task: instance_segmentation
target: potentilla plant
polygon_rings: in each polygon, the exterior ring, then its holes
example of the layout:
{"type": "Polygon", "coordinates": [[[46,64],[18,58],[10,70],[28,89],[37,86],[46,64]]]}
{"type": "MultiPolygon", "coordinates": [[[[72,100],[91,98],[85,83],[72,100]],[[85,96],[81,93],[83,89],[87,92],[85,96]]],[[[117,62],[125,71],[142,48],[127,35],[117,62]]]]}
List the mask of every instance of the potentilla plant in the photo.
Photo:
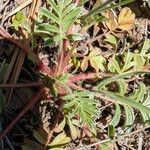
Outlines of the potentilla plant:
{"type": "MultiPolygon", "coordinates": [[[[55,65],[50,68],[45,63],[39,63],[39,67],[42,81],[48,95],[47,98],[51,99],[55,102],[59,99],[60,103],[59,106],[63,117],[58,119],[58,124],[52,132],[59,133],[54,140],[50,142],[51,138],[47,141],[46,145],[52,148],[59,146],[60,147],[71,140],[64,131],[65,126],[69,126],[71,138],[75,140],[79,137],[78,133],[79,129],[84,131],[84,135],[91,136],[96,136],[97,129],[96,120],[100,113],[99,109],[101,100],[113,103],[115,108],[115,112],[113,117],[109,124],[110,137],[114,137],[112,131],[119,123],[122,113],[125,117],[124,129],[125,129],[134,123],[135,115],[135,109],[140,112],[144,123],[149,123],[150,115],[150,111],[149,90],[143,82],[138,83],[138,88],[131,93],[127,90],[129,85],[128,79],[132,77],[139,77],[150,73],[150,71],[143,66],[149,65],[149,57],[150,39],[145,40],[142,48],[135,52],[129,49],[123,53],[116,52],[118,41],[117,33],[119,28],[119,32],[129,30],[134,28],[135,20],[135,16],[129,8],[124,8],[118,16],[113,14],[112,8],[113,9],[131,2],[134,0],[126,0],[116,3],[112,0],[109,0],[105,3],[97,1],[93,7],[88,11],[84,9],[84,4],[86,4],[87,0],[75,0],[77,1],[69,0],[47,0],[47,7],[42,7],[40,10],[38,19],[32,35],[40,36],[43,39],[45,46],[55,45],[58,50],[58,54],[55,65]],[[101,23],[108,29],[104,36],[105,37],[104,42],[108,44],[113,49],[114,47],[114,52],[109,55],[104,55],[100,48],[93,46],[89,40],[91,35],[86,36],[90,28],[101,23]],[[94,86],[90,87],[83,86],[87,79],[96,83],[94,86]],[[86,48],[81,43],[86,43],[88,41],[86,48]],[[79,45],[81,52],[79,53],[79,45]],[[114,86],[112,91],[112,85],[114,86]]],[[[21,24],[13,25],[16,29],[21,24]]],[[[25,27],[25,30],[31,31],[25,27]]],[[[36,136],[38,133],[34,132],[36,136]]]]}

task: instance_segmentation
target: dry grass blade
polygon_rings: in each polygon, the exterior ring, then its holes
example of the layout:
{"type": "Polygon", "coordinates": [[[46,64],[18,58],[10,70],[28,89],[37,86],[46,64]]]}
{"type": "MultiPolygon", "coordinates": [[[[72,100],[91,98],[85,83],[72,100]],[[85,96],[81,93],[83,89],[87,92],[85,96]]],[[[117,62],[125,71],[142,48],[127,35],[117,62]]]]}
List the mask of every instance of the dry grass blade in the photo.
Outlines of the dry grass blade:
{"type": "Polygon", "coordinates": [[[23,9],[27,6],[32,3],[32,0],[28,0],[26,1],[25,1],[19,6],[14,10],[7,15],[4,19],[5,21],[11,16],[15,14],[23,9]]]}

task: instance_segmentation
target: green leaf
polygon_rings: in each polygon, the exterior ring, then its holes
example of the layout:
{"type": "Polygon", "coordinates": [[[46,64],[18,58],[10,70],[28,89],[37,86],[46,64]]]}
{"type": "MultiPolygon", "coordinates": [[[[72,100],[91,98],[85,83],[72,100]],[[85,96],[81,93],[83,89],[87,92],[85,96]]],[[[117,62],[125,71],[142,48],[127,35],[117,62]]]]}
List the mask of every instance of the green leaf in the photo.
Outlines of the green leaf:
{"type": "Polygon", "coordinates": [[[21,21],[21,22],[25,20],[26,18],[23,12],[19,12],[15,15],[16,19],[16,20],[21,21]]]}
{"type": "Polygon", "coordinates": [[[40,13],[53,21],[59,24],[59,17],[55,15],[51,12],[48,10],[44,8],[41,8],[41,12],[40,13]]]}
{"type": "MultiPolygon", "coordinates": [[[[150,108],[150,90],[149,87],[147,92],[145,97],[144,95],[144,98],[142,104],[145,106],[150,108]]],[[[141,111],[142,118],[144,123],[147,124],[147,123],[150,124],[150,114],[148,114],[144,112],[141,111]]]]}
{"type": "Polygon", "coordinates": [[[60,124],[55,128],[55,132],[57,133],[62,132],[66,124],[66,119],[64,118],[60,124]]]}
{"type": "Polygon", "coordinates": [[[94,100],[93,94],[90,92],[85,91],[79,92],[77,91],[73,93],[66,96],[65,95],[63,99],[66,100],[66,104],[64,104],[63,108],[64,108],[66,112],[66,108],[68,111],[69,112],[73,113],[75,115],[79,114],[81,119],[83,123],[86,123],[89,127],[91,129],[95,126],[94,122],[94,118],[95,118],[98,112],[98,108],[96,107],[98,104],[98,102],[94,100]]]}
{"type": "Polygon", "coordinates": [[[109,97],[110,97],[116,100],[116,103],[120,104],[124,106],[124,105],[129,106],[138,110],[144,112],[148,114],[150,113],[150,108],[147,107],[131,99],[127,97],[121,96],[112,92],[106,91],[102,91],[101,89],[101,92],[108,96],[109,97]]]}
{"type": "Polygon", "coordinates": [[[150,39],[145,39],[141,52],[141,54],[145,54],[149,51],[150,53],[150,39]]]}
{"type": "Polygon", "coordinates": [[[71,34],[67,35],[67,38],[71,41],[80,41],[85,39],[85,38],[82,34],[78,33],[74,33],[76,34],[71,34]]]}
{"type": "Polygon", "coordinates": [[[55,14],[56,12],[59,16],[58,11],[59,13],[59,9],[57,5],[54,0],[47,0],[48,4],[49,3],[53,10],[55,10],[55,14]]]}
{"type": "Polygon", "coordinates": [[[134,122],[135,117],[134,114],[134,110],[129,106],[124,106],[125,112],[125,122],[124,126],[125,128],[128,127],[132,126],[134,122]]]}
{"type": "Polygon", "coordinates": [[[42,133],[41,135],[41,133],[34,130],[33,132],[33,136],[42,144],[45,144],[46,143],[46,139],[43,135],[42,133]]]}
{"type": "Polygon", "coordinates": [[[138,54],[134,54],[134,60],[136,64],[136,68],[138,69],[142,69],[146,61],[146,59],[142,57],[142,56],[138,54]]]}
{"type": "Polygon", "coordinates": [[[54,36],[52,36],[54,41],[57,42],[61,41],[62,39],[66,39],[67,31],[71,25],[73,25],[76,20],[79,16],[81,11],[81,8],[75,5],[72,1],[73,0],[66,0],[58,1],[48,0],[49,5],[50,3],[51,9],[52,10],[50,10],[43,8],[41,10],[40,15],[47,17],[49,20],[49,24],[43,23],[39,23],[36,28],[35,32],[39,33],[40,32],[48,34],[54,36]]]}
{"type": "Polygon", "coordinates": [[[121,69],[118,62],[115,58],[114,56],[109,62],[108,65],[108,70],[114,73],[117,71],[117,73],[121,73],[121,69]]]}
{"type": "Polygon", "coordinates": [[[132,67],[133,67],[137,64],[133,61],[131,60],[133,60],[133,56],[132,53],[128,52],[127,51],[127,55],[126,53],[124,59],[124,64],[122,69],[120,70],[123,72],[127,71],[132,67]]]}
{"type": "Polygon", "coordinates": [[[115,131],[115,129],[113,125],[109,125],[108,128],[108,134],[111,139],[114,139],[115,131]]]}
{"type": "Polygon", "coordinates": [[[115,110],[115,114],[112,119],[110,123],[110,125],[113,125],[111,126],[116,127],[117,126],[119,122],[121,117],[121,112],[120,107],[117,103],[115,106],[116,106],[115,110]]]}
{"type": "Polygon", "coordinates": [[[59,33],[59,28],[58,28],[55,26],[45,23],[41,24],[37,27],[37,30],[42,31],[42,32],[45,31],[57,33],[59,33]]]}
{"type": "Polygon", "coordinates": [[[131,72],[122,73],[122,74],[107,78],[106,78],[99,83],[101,84],[98,84],[97,89],[99,89],[106,85],[119,79],[125,78],[130,76],[144,74],[150,74],[150,71],[148,70],[145,70],[141,71],[131,71],[133,72],[129,71],[131,72]]]}
{"type": "Polygon", "coordinates": [[[126,4],[133,2],[135,0],[126,0],[120,1],[120,2],[116,4],[110,5],[111,4],[115,1],[113,0],[108,0],[108,1],[102,4],[101,4],[93,9],[86,15],[82,16],[82,20],[83,18],[84,20],[90,17],[91,16],[95,16],[93,15],[100,14],[100,13],[105,11],[108,10],[113,9],[126,4]]]}
{"type": "Polygon", "coordinates": [[[144,83],[141,82],[140,85],[137,96],[136,100],[137,102],[141,102],[143,99],[146,91],[146,87],[144,83]]]}
{"type": "Polygon", "coordinates": [[[116,46],[117,44],[117,39],[115,38],[116,37],[110,34],[108,35],[106,35],[106,37],[105,41],[116,46]]]}
{"type": "Polygon", "coordinates": [[[119,87],[119,93],[120,95],[124,95],[126,92],[127,88],[127,84],[125,80],[124,79],[121,79],[117,80],[117,83],[119,87]]]}
{"type": "Polygon", "coordinates": [[[53,148],[54,147],[63,145],[70,142],[72,140],[68,137],[67,137],[65,133],[63,132],[59,134],[58,134],[50,144],[47,145],[50,146],[53,148]]]}
{"type": "Polygon", "coordinates": [[[104,71],[105,71],[104,63],[106,62],[105,58],[102,56],[95,56],[90,58],[90,63],[93,68],[98,72],[99,70],[104,71]]]}

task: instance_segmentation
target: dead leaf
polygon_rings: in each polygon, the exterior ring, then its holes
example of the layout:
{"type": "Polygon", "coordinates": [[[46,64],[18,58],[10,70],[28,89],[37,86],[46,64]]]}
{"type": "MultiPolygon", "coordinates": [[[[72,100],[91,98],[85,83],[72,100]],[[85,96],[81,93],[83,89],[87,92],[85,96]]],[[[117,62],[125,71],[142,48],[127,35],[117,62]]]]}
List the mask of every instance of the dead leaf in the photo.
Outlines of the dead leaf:
{"type": "Polygon", "coordinates": [[[131,10],[130,8],[126,7],[122,9],[119,15],[118,20],[118,28],[124,30],[129,30],[133,28],[134,27],[135,19],[135,15],[131,10]]]}
{"type": "Polygon", "coordinates": [[[84,71],[88,68],[88,58],[89,57],[85,56],[81,64],[81,70],[84,71]]]}
{"type": "Polygon", "coordinates": [[[122,30],[129,30],[133,28],[134,27],[135,19],[135,15],[131,10],[130,8],[126,7],[122,9],[118,17],[118,19],[116,16],[113,11],[108,11],[103,15],[105,16],[107,20],[106,22],[106,26],[112,31],[116,30],[118,28],[122,30]]]}
{"type": "Polygon", "coordinates": [[[117,24],[117,20],[112,11],[108,11],[103,15],[106,17],[107,21],[106,22],[106,26],[112,31],[113,31],[117,28],[118,22],[117,24]]]}

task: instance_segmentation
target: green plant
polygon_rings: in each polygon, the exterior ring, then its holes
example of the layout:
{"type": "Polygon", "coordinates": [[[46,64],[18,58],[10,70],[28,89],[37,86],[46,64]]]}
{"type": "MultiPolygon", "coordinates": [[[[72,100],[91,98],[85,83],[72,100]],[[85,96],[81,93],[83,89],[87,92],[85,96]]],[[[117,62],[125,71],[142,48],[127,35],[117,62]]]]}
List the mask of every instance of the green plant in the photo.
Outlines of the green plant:
{"type": "MultiPolygon", "coordinates": [[[[79,22],[83,23],[83,29],[86,25],[87,30],[87,23],[92,19],[93,15],[96,15],[95,21],[102,21],[98,16],[104,11],[120,6],[132,1],[133,0],[123,1],[117,4],[112,1],[109,1],[97,7],[94,7],[88,14],[84,15],[81,14],[82,6],[87,1],[81,1],[79,6],[75,5],[71,0],[57,1],[48,0],[48,4],[50,5],[49,11],[47,8],[41,8],[40,15],[42,20],[46,17],[49,21],[45,23],[42,22],[38,23],[35,29],[35,32],[42,33],[44,40],[48,40],[55,43],[59,44],[59,49],[60,47],[58,66],[56,66],[55,74],[52,75],[54,80],[53,84],[57,90],[58,94],[62,92],[59,91],[58,81],[59,77],[64,71],[62,68],[64,69],[62,63],[68,66],[70,58],[74,59],[73,52],[74,48],[67,53],[67,46],[69,46],[69,43],[65,44],[65,40],[69,41],[74,45],[73,41],[80,41],[84,39],[84,36],[80,33],[70,34],[69,29],[79,22]],[[65,54],[68,59],[63,58],[65,54]]],[[[110,58],[110,62],[106,64],[106,59],[100,55],[99,49],[91,48],[90,53],[83,58],[81,65],[81,70],[86,71],[89,65],[88,62],[90,62],[90,64],[98,73],[100,69],[103,71],[107,70],[113,73],[118,74],[114,77],[108,79],[104,79],[97,87],[98,90],[109,97],[116,100],[117,104],[115,105],[116,109],[116,112],[110,124],[115,127],[119,122],[118,116],[122,117],[121,116],[121,109],[119,104],[123,105],[125,110],[126,118],[126,127],[132,124],[134,120],[134,112],[133,108],[137,109],[143,113],[149,114],[150,109],[138,102],[134,102],[130,97],[126,97],[128,84],[124,78],[128,76],[149,73],[149,71],[142,71],[140,66],[138,68],[138,60],[134,53],[128,51],[121,55],[123,61],[119,61],[120,55],[115,54],[110,58]],[[116,81],[120,90],[116,93],[110,92],[106,86],[107,84],[116,81]],[[129,114],[133,118],[128,118],[129,114]],[[103,87],[106,90],[102,91],[103,87]]],[[[64,100],[63,110],[65,115],[68,116],[69,120],[72,118],[71,116],[79,114],[81,121],[86,123],[91,130],[94,126],[93,116],[94,118],[98,112],[97,109],[97,104],[94,100],[95,97],[91,98],[92,92],[90,91],[82,92],[72,91],[70,82],[69,81],[69,72],[65,72],[68,76],[66,80],[65,84],[70,94],[61,98],[64,100]]],[[[111,44],[116,45],[117,43],[115,36],[109,34],[106,38],[106,42],[108,42],[111,44]]],[[[51,76],[49,73],[47,80],[51,80],[51,76]]],[[[146,65],[144,60],[144,62],[142,66],[146,65]]],[[[68,124],[70,122],[64,121],[68,124]]],[[[51,81],[49,85],[51,87],[51,81]]],[[[63,83],[59,83],[60,85],[63,83]]]]}
{"type": "Polygon", "coordinates": [[[49,19],[49,23],[42,23],[37,26],[36,31],[37,32],[45,33],[51,35],[52,38],[54,42],[57,42],[62,41],[62,40],[67,38],[67,32],[70,26],[72,26],[76,20],[80,15],[81,11],[80,7],[76,6],[73,2],[72,4],[72,0],[58,1],[59,0],[55,1],[48,0],[48,2],[51,7],[51,11],[47,9],[43,8],[41,8],[41,12],[40,13],[41,15],[46,17],[49,19]]]}
{"type": "MultiPolygon", "coordinates": [[[[77,46],[87,38],[82,34],[86,31],[89,31],[93,24],[108,20],[102,13],[107,10],[113,9],[133,1],[134,0],[126,0],[115,3],[114,1],[110,0],[105,3],[100,3],[96,8],[95,4],[92,9],[86,14],[84,16],[82,13],[83,4],[87,2],[87,0],[83,0],[76,5],[73,0],[47,0],[48,3],[47,8],[41,8],[36,26],[33,33],[43,38],[44,42],[49,45],[52,44],[59,47],[59,52],[56,65],[51,68],[42,63],[39,66],[41,72],[40,76],[43,82],[44,87],[48,90],[48,95],[55,101],[53,102],[59,101],[59,110],[63,116],[62,118],[58,118],[57,126],[54,131],[57,135],[51,143],[49,139],[46,145],[52,148],[60,146],[62,148],[64,144],[70,142],[70,138],[66,136],[64,131],[66,126],[69,126],[70,134],[73,139],[77,139],[77,131],[80,125],[84,127],[86,126],[88,130],[96,135],[96,129],[97,127],[95,122],[97,114],[99,113],[98,107],[99,105],[99,101],[108,101],[114,103],[115,111],[113,118],[109,123],[110,136],[114,137],[114,129],[119,123],[121,117],[123,114],[125,122],[124,128],[130,127],[134,122],[136,110],[140,112],[144,122],[149,123],[149,116],[150,112],[149,101],[149,89],[142,83],[139,84],[139,88],[135,90],[131,94],[128,90],[129,83],[128,79],[141,77],[146,74],[150,74],[150,71],[143,69],[145,65],[149,65],[149,40],[145,40],[142,50],[136,52],[129,50],[122,53],[116,51],[118,42],[114,31],[110,31],[105,37],[104,42],[112,45],[116,48],[114,52],[108,56],[102,55],[100,49],[90,43],[88,46],[88,52],[84,55],[77,52],[77,46]],[[83,86],[86,79],[90,79],[93,83],[97,81],[96,85],[89,89],[83,86]],[[75,61],[77,69],[72,74],[72,64],[70,68],[70,61],[75,61]],[[72,33],[71,30],[79,24],[80,28],[76,33],[72,33]],[[111,77],[105,77],[97,75],[102,72],[105,74],[109,73],[111,77]],[[94,68],[94,72],[90,70],[90,67],[94,68]],[[116,85],[112,89],[112,85],[116,85]]],[[[24,17],[20,14],[13,23],[15,28],[18,29],[20,22],[24,23],[24,17]]],[[[129,15],[132,14],[132,26],[134,23],[133,21],[135,16],[132,11],[126,8],[125,11],[129,11],[129,15]]],[[[38,134],[34,131],[34,135],[39,142],[38,134]]],[[[119,29],[124,30],[125,27],[119,26],[119,29]]],[[[87,132],[84,133],[88,135],[87,132]]]]}

